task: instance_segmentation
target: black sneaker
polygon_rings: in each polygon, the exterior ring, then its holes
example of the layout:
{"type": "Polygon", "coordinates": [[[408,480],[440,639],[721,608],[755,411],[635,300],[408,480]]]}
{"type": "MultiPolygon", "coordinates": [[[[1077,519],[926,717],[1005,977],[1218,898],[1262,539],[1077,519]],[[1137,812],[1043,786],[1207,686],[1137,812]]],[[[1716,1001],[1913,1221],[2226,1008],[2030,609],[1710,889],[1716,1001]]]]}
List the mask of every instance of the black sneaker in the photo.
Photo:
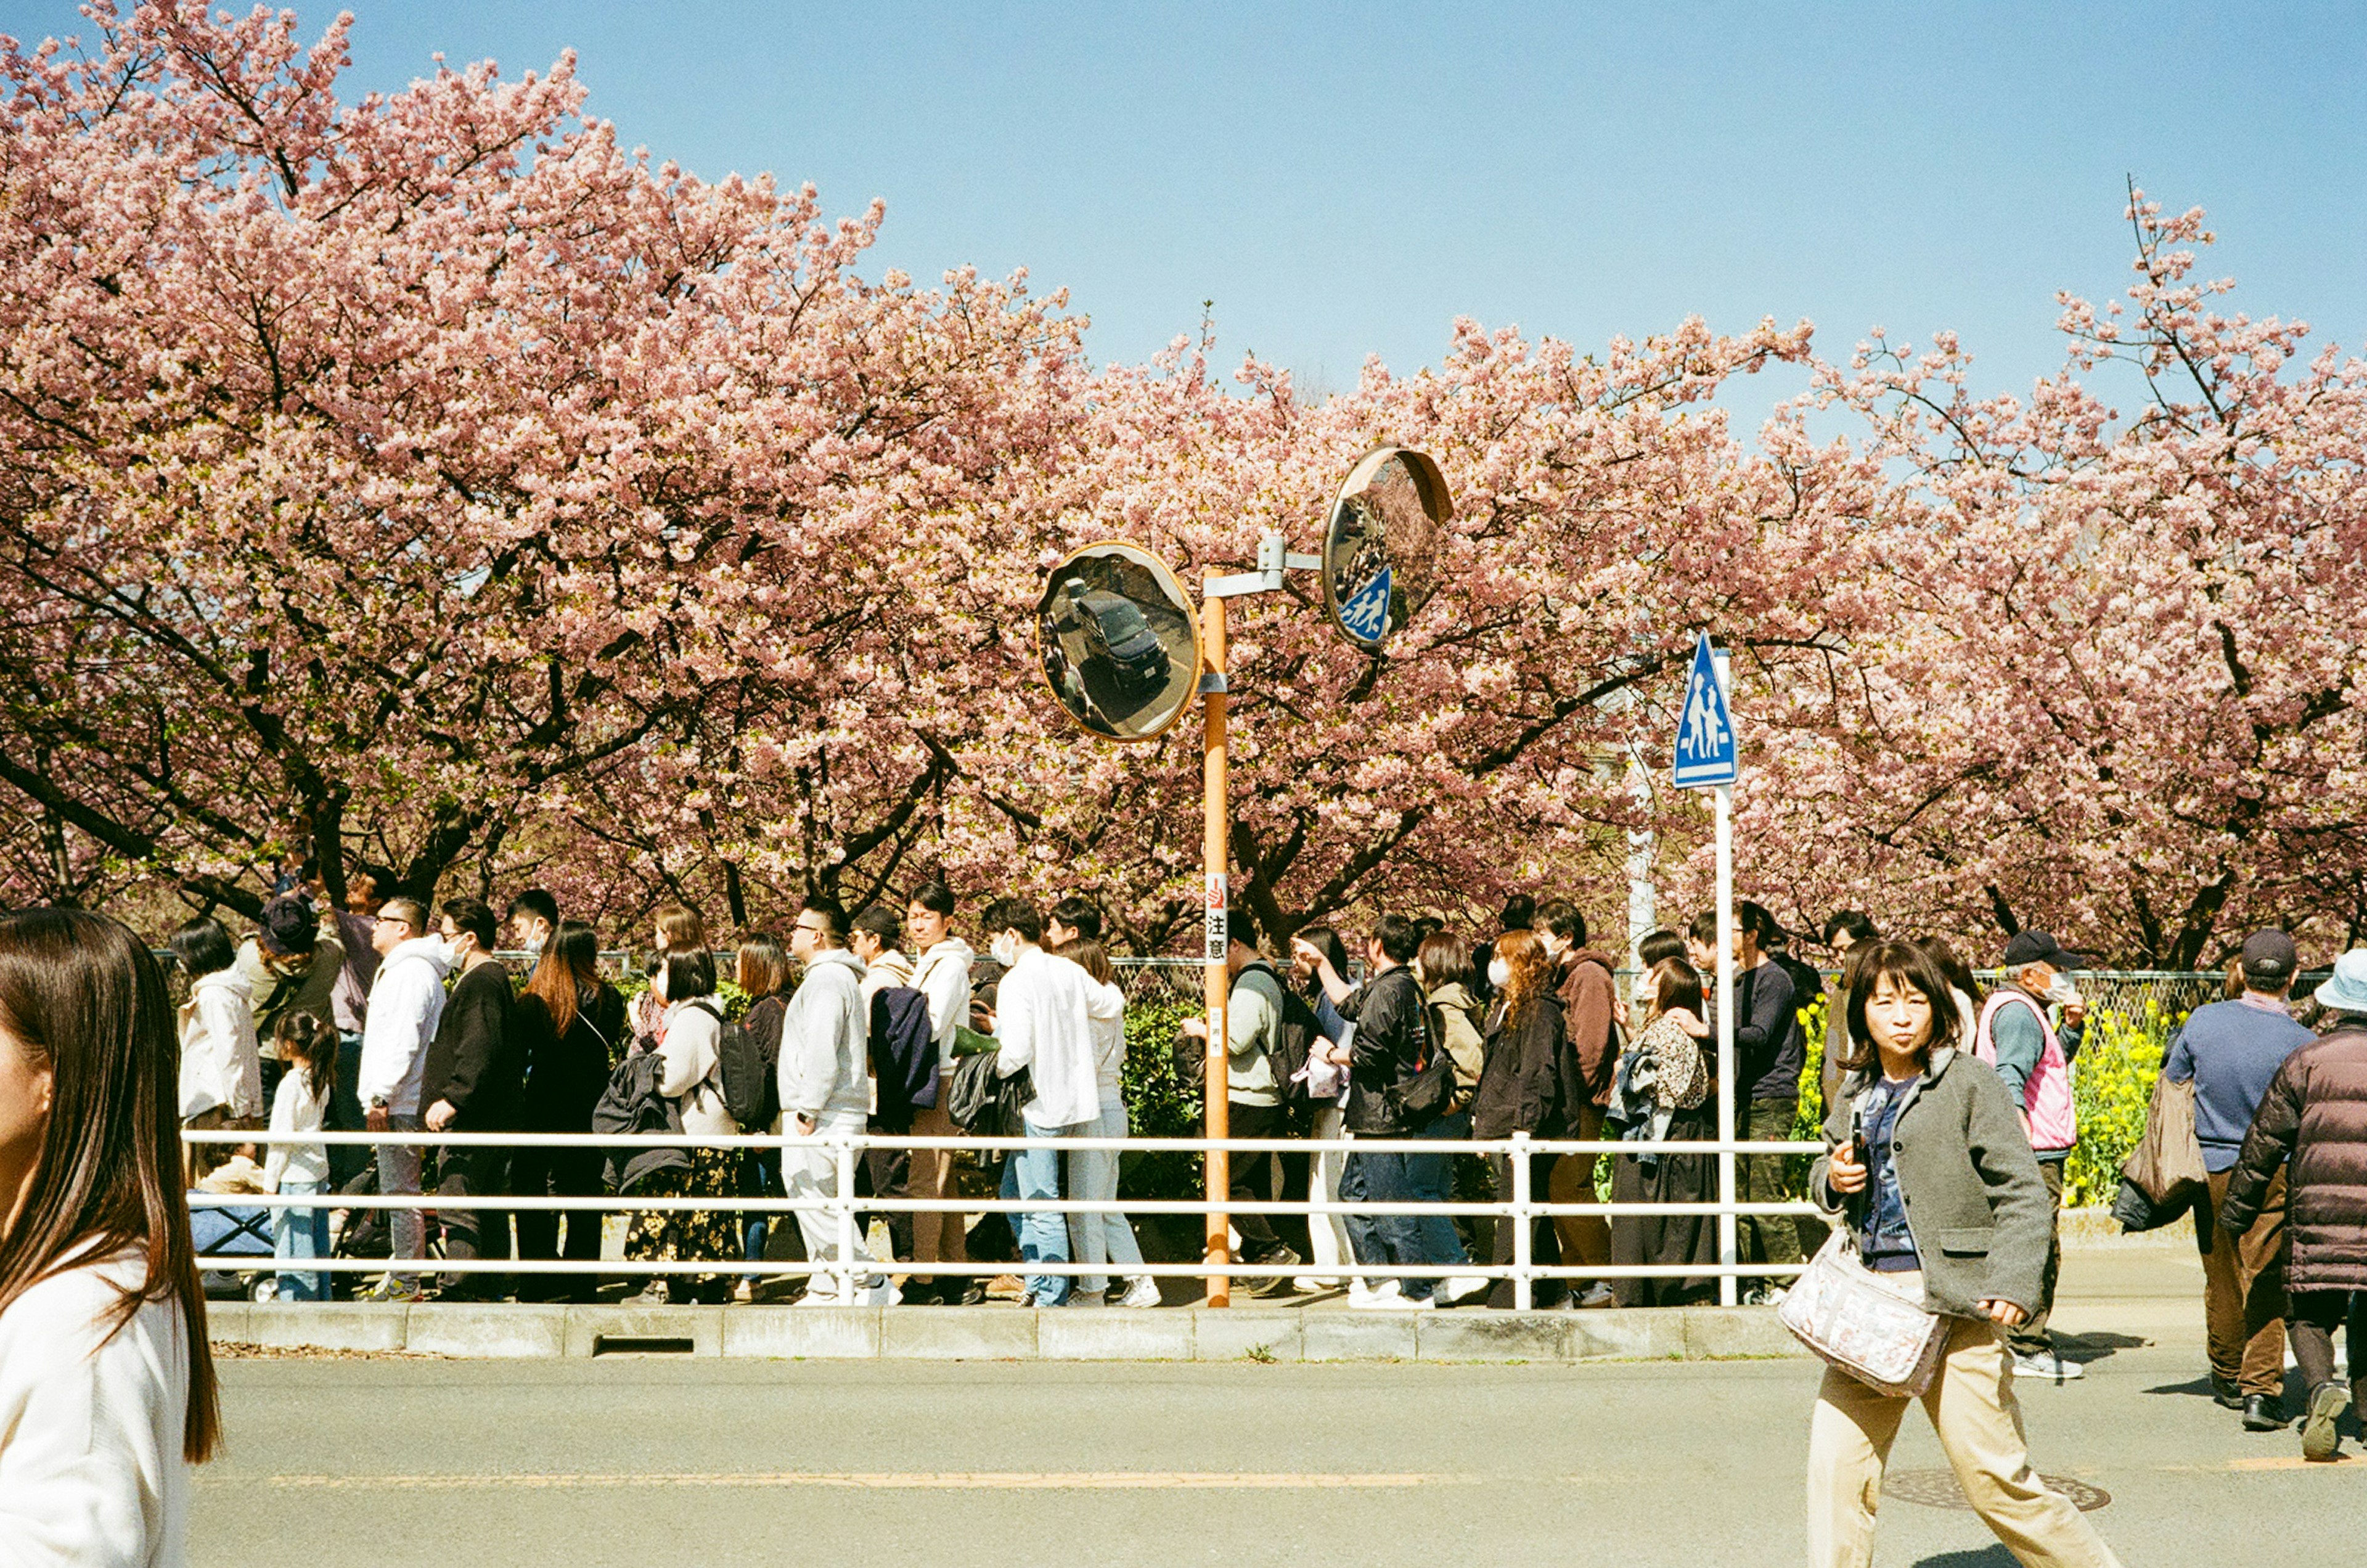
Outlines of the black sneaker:
{"type": "Polygon", "coordinates": [[[2244,1401],[2242,1425],[2247,1431],[2257,1432],[2279,1431],[2285,1427],[2287,1420],[2281,1399],[2274,1395],[2256,1395],[2247,1396],[2244,1401]]]}
{"type": "Polygon", "coordinates": [[[2211,1380],[2212,1396],[2215,1404],[2225,1409],[2240,1412],[2245,1408],[2246,1400],[2237,1385],[2231,1382],[2225,1382],[2214,1376],[2211,1380]]]}

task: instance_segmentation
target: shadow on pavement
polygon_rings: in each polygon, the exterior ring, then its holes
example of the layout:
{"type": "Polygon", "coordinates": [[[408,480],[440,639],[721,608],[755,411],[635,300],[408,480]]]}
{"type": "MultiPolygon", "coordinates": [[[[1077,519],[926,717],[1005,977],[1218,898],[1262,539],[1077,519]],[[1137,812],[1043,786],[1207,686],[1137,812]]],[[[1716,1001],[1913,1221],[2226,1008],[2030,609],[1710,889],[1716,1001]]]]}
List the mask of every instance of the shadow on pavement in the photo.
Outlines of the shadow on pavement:
{"type": "Polygon", "coordinates": [[[2017,1561],[2001,1543],[1978,1551],[1956,1551],[1926,1557],[1920,1560],[1915,1568],[2018,1568],[2017,1561]]]}
{"type": "Polygon", "coordinates": [[[2064,1359],[2083,1364],[2107,1359],[2118,1350],[2145,1348],[2153,1342],[2143,1337],[2106,1331],[2057,1336],[2058,1349],[2064,1359]]]}

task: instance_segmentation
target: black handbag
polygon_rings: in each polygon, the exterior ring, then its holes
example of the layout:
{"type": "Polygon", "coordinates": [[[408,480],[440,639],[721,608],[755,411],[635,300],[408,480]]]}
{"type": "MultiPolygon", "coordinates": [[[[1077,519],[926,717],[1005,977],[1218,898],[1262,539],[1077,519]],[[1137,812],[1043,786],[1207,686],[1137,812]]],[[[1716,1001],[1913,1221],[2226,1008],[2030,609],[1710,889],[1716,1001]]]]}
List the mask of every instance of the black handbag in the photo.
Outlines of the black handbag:
{"type": "Polygon", "coordinates": [[[1029,1067],[1005,1077],[997,1072],[997,1055],[981,1053],[958,1058],[947,1087],[946,1110],[949,1120],[972,1135],[986,1137],[1025,1137],[1024,1108],[1036,1097],[1029,1067]]]}

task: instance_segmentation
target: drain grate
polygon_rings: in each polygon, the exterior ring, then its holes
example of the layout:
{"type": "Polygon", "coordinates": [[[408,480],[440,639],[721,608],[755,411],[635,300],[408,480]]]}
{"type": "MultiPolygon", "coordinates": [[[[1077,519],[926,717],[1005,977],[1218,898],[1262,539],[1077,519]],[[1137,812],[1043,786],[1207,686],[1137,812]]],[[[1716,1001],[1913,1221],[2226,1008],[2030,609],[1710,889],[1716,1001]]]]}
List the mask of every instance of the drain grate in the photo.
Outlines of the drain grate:
{"type": "MultiPolygon", "coordinates": [[[[1882,1488],[1883,1495],[1922,1506],[1968,1511],[1971,1507],[1952,1471],[1943,1469],[1894,1471],[1886,1475],[1882,1488]]],[[[2082,1512],[2098,1510],[2111,1504],[2112,1495],[2101,1488],[2076,1479],[2054,1475],[2040,1475],[2039,1480],[2051,1490],[2064,1495],[2082,1512]]]]}
{"type": "Polygon", "coordinates": [[[595,1336],[593,1356],[632,1354],[642,1355],[688,1355],[693,1353],[694,1342],[690,1337],[609,1335],[595,1336]]]}

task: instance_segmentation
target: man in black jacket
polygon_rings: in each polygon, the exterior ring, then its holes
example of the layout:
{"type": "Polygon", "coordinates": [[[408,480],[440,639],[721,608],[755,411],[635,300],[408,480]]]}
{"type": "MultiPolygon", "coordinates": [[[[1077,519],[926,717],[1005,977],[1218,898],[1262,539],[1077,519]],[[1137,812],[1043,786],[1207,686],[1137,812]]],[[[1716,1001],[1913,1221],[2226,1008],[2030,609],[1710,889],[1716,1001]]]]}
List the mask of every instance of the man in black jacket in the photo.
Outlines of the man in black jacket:
{"type": "MultiPolygon", "coordinates": [[[[441,931],[458,973],[430,1047],[422,1081],[425,1127],[432,1132],[504,1132],[516,1130],[524,1079],[524,1044],[511,1026],[513,992],[507,971],[493,957],[499,926],[492,908],[481,900],[463,898],[446,903],[441,913],[441,931]]],[[[437,1188],[447,1258],[510,1258],[509,1211],[454,1207],[454,1200],[507,1194],[512,1150],[477,1145],[441,1150],[437,1188]]],[[[442,1293],[457,1299],[499,1299],[504,1281],[486,1273],[445,1275],[442,1293]]]]}
{"type": "MultiPolygon", "coordinates": [[[[1367,948],[1368,977],[1362,986],[1351,987],[1319,951],[1303,942],[1294,945],[1299,958],[1312,965],[1341,1016],[1356,1025],[1349,1045],[1324,1047],[1327,1058],[1350,1069],[1344,1127],[1352,1134],[1380,1139],[1405,1136],[1398,1094],[1418,1075],[1431,1044],[1428,1011],[1420,985],[1408,966],[1419,951],[1419,934],[1412,921],[1399,915],[1382,916],[1367,948]]],[[[1444,1261],[1422,1257],[1420,1225],[1413,1215],[1349,1215],[1345,1221],[1357,1261],[1366,1265],[1414,1265],[1444,1261]]],[[[1339,1195],[1346,1202],[1407,1202],[1417,1197],[1407,1155],[1352,1152],[1343,1165],[1339,1195]]],[[[1402,1278],[1380,1281],[1369,1288],[1351,1288],[1352,1307],[1423,1309],[1433,1306],[1436,1278],[1402,1278]]]]}

